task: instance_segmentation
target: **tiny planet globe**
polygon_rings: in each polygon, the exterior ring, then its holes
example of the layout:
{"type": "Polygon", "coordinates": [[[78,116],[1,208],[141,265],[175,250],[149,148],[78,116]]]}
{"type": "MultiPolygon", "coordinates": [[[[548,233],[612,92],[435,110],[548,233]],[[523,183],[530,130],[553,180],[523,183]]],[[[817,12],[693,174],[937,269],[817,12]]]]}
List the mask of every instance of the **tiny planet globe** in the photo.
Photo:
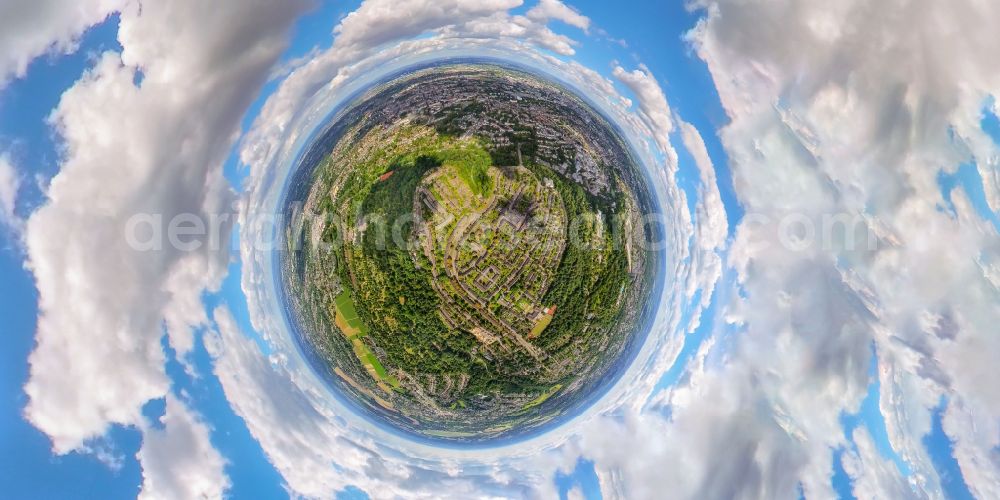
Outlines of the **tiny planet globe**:
{"type": "Polygon", "coordinates": [[[596,108],[567,87],[521,67],[468,61],[433,64],[396,74],[351,98],[310,141],[290,178],[282,206],[280,282],[291,324],[313,367],[354,407],[406,432],[428,438],[459,441],[479,441],[525,435],[588,405],[625,369],[650,317],[648,303],[658,256],[644,243],[652,239],[645,217],[653,207],[647,183],[621,133],[596,108]]]}

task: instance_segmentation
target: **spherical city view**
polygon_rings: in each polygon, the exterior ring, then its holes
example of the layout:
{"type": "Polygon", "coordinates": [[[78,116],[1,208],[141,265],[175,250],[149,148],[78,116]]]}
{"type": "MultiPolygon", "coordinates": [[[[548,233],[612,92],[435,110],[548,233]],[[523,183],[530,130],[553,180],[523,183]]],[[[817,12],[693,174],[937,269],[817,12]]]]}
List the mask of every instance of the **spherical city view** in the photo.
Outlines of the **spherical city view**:
{"type": "Polygon", "coordinates": [[[478,62],[437,64],[400,74],[356,97],[310,144],[286,191],[280,273],[291,322],[319,373],[359,408],[411,433],[438,439],[474,441],[522,435],[585,405],[620,373],[637,343],[657,257],[645,244],[651,236],[642,216],[651,212],[651,195],[626,143],[602,115],[567,88],[521,69],[478,62]]]}

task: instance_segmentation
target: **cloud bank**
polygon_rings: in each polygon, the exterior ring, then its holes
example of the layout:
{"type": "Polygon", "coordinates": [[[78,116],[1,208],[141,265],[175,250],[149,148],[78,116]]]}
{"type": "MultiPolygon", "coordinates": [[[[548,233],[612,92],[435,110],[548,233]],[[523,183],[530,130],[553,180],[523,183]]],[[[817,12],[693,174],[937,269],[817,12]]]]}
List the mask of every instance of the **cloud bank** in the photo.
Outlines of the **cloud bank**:
{"type": "MultiPolygon", "coordinates": [[[[287,45],[286,32],[304,5],[263,2],[230,2],[209,7],[197,2],[172,2],[168,4],[129,4],[120,11],[119,39],[123,52],[101,54],[82,78],[64,93],[49,120],[65,145],[59,173],[50,181],[45,204],[29,216],[25,229],[26,251],[39,293],[39,314],[35,350],[31,353],[25,417],[50,437],[56,454],[84,449],[87,440],[104,434],[112,424],[147,428],[141,409],[146,402],[171,395],[161,340],[166,329],[169,344],[182,357],[193,347],[193,331],[208,324],[200,294],[218,287],[228,266],[227,246],[205,240],[198,250],[186,252],[166,245],[159,251],[139,251],[125,240],[126,228],[133,214],[152,214],[165,220],[186,212],[203,218],[229,212],[236,197],[222,176],[221,165],[235,139],[241,117],[263,83],[268,72],[287,45]]],[[[206,446],[204,424],[170,396],[164,431],[147,432],[139,457],[146,477],[142,492],[157,496],[186,493],[216,495],[225,488],[217,452],[189,454],[206,446]],[[213,476],[184,486],[188,473],[174,469],[187,459],[188,467],[213,476]],[[171,445],[178,440],[198,445],[194,450],[171,445]]],[[[55,24],[60,41],[76,35],[75,29],[55,24]]]]}

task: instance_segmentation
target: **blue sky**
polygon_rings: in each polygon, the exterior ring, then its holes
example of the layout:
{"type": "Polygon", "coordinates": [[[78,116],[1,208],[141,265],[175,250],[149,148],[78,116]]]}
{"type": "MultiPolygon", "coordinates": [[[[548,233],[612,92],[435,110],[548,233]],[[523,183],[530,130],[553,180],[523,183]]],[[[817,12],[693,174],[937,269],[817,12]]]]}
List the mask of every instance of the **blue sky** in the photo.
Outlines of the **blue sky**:
{"type": "MultiPolygon", "coordinates": [[[[33,348],[38,298],[21,249],[4,232],[0,252],[0,317],[5,318],[0,344],[0,477],[9,497],[131,498],[139,491],[143,476],[135,456],[141,444],[141,433],[133,428],[114,427],[89,446],[111,456],[118,466],[110,467],[98,458],[98,452],[52,456],[48,438],[21,417],[27,399],[23,389],[28,373],[27,357],[33,348]]],[[[681,38],[702,15],[685,10],[682,2],[636,2],[627,9],[611,2],[582,1],[572,3],[615,41],[599,36],[587,37],[578,48],[576,59],[608,76],[615,60],[629,70],[642,62],[659,81],[673,110],[700,131],[718,178],[718,185],[731,237],[745,213],[733,188],[727,155],[715,131],[729,122],[706,65],[681,38]]],[[[74,54],[42,57],[32,63],[26,76],[0,90],[0,149],[8,151],[23,181],[16,209],[23,218],[45,201],[40,187],[57,172],[61,153],[47,119],[63,91],[73,84],[101,52],[122,50],[116,38],[117,18],[112,17],[85,32],[74,54]]],[[[283,479],[224,396],[219,380],[214,376],[211,357],[200,341],[188,357],[195,374],[188,373],[164,340],[173,393],[180,394],[211,426],[211,442],[229,462],[225,469],[232,483],[230,493],[237,498],[279,498],[288,496],[283,479]]],[[[879,404],[880,386],[877,361],[872,357],[867,393],[856,413],[841,414],[846,446],[830,450],[834,464],[829,480],[840,498],[853,498],[851,480],[842,463],[844,453],[855,447],[850,434],[859,427],[870,433],[880,456],[894,464],[905,477],[914,471],[891,446],[879,404]]],[[[298,22],[282,63],[330,46],[333,26],[359,2],[324,2],[298,22]]],[[[942,416],[949,402],[943,398],[934,414],[932,429],[922,442],[949,498],[969,498],[971,492],[953,455],[953,444],[942,428],[942,416]]],[[[1000,220],[989,208],[982,177],[973,163],[937,176],[945,210],[955,211],[950,198],[955,189],[964,189],[977,213],[999,230],[1000,220]]],[[[674,365],[666,372],[657,387],[665,388],[682,379],[708,336],[725,326],[719,309],[728,303],[713,294],[699,327],[687,337],[674,365]]],[[[220,291],[205,298],[205,307],[227,304],[245,333],[253,331],[240,283],[240,262],[233,263],[220,291]]],[[[560,495],[565,498],[573,488],[579,488],[586,498],[601,498],[594,462],[583,456],[571,471],[551,477],[560,495]]],[[[694,213],[699,177],[693,156],[680,146],[678,184],[686,192],[694,213]]],[[[262,107],[281,82],[269,81],[242,120],[244,132],[249,129],[262,107]]],[[[234,151],[224,164],[226,179],[239,191],[247,175],[234,151]]],[[[981,127],[1000,144],[1000,123],[986,105],[981,127]]],[[[163,414],[163,400],[148,403],[143,414],[154,424],[163,414]]],[[[337,493],[342,498],[365,498],[365,494],[353,487],[337,493]]],[[[554,24],[556,33],[569,33],[573,28],[554,24]]],[[[670,142],[680,145],[679,133],[674,133],[670,142]]],[[[734,282],[731,275],[724,280],[728,289],[734,282]]],[[[738,328],[728,333],[739,336],[738,328]]]]}

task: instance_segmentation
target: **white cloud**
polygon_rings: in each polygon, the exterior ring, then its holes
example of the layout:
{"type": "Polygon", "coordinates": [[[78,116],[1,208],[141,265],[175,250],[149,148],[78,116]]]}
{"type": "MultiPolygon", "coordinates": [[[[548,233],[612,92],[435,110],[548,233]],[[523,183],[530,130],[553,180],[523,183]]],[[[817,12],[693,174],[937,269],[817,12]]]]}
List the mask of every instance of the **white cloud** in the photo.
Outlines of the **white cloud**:
{"type": "Polygon", "coordinates": [[[629,72],[619,65],[616,65],[613,70],[613,76],[628,87],[636,96],[639,106],[639,114],[650,130],[660,150],[667,154],[667,166],[670,171],[675,170],[677,160],[675,152],[669,142],[669,136],[674,128],[670,107],[667,102],[665,94],[653,75],[646,67],[641,66],[629,72]]]}
{"type": "Polygon", "coordinates": [[[127,220],[134,214],[160,214],[165,225],[176,214],[192,213],[209,222],[214,215],[229,212],[234,196],[221,175],[221,166],[233,142],[243,114],[286,44],[286,32],[305,4],[240,1],[205,3],[180,2],[131,4],[121,13],[119,37],[124,52],[103,54],[81,80],[64,93],[50,120],[66,146],[59,173],[51,180],[45,204],[30,216],[25,226],[28,263],[35,276],[39,295],[39,314],[35,349],[30,357],[30,374],[24,390],[30,398],[24,416],[52,439],[54,452],[63,453],[83,447],[86,439],[103,434],[111,424],[142,425],[141,405],[169,393],[161,341],[165,321],[171,344],[182,357],[192,345],[191,329],[208,321],[199,300],[204,290],[218,287],[228,264],[226,223],[221,226],[221,244],[213,249],[206,237],[198,250],[185,252],[165,243],[161,251],[138,251],[126,239],[127,220]],[[140,67],[144,76],[140,87],[133,84],[140,67]]]}
{"type": "Polygon", "coordinates": [[[184,403],[169,394],[166,399],[166,411],[161,420],[162,429],[147,425],[143,430],[143,443],[137,455],[144,476],[138,498],[147,499],[208,498],[222,498],[224,493],[231,485],[224,471],[226,462],[210,442],[208,426],[198,419],[184,403]]]}
{"type": "Polygon", "coordinates": [[[125,463],[125,456],[115,445],[112,439],[107,436],[104,436],[90,440],[77,450],[83,454],[93,457],[115,473],[119,472],[125,463]]]}
{"type": "MultiPolygon", "coordinates": [[[[747,363],[759,385],[751,390],[768,396],[768,408],[788,429],[826,446],[841,446],[836,415],[855,410],[865,385],[868,352],[874,344],[883,378],[883,409],[893,447],[911,463],[916,483],[931,497],[941,493],[920,439],[929,429],[928,413],[944,394],[950,398],[949,414],[962,410],[975,424],[945,428],[956,444],[955,453],[971,489],[986,496],[996,491],[997,469],[987,458],[1000,440],[1000,392],[980,381],[1000,377],[995,360],[1000,354],[1000,339],[991,333],[1000,317],[1000,296],[987,271],[1000,252],[996,230],[978,215],[960,188],[952,193],[955,215],[937,209],[943,202],[936,179],[940,170],[952,171],[975,151],[979,169],[994,170],[995,147],[983,140],[977,124],[984,98],[1000,89],[1000,70],[986,56],[1000,48],[1000,41],[982,20],[1000,16],[1000,6],[979,2],[959,2],[901,11],[891,3],[841,2],[798,2],[793,10],[784,5],[725,1],[699,1],[707,17],[690,36],[698,54],[707,62],[730,122],[721,132],[739,200],[748,213],[730,252],[730,263],[739,275],[741,292],[726,314],[742,326],[731,363],[747,363]],[[781,243],[781,221],[793,218],[810,223],[816,232],[813,244],[796,251],[781,243]],[[842,215],[859,220],[860,241],[853,246],[843,234],[823,237],[823,216],[842,215]],[[869,250],[864,237],[868,228],[879,237],[878,248],[869,250]]],[[[830,471],[820,447],[807,455],[810,469],[801,473],[806,492],[825,490],[830,471]]],[[[868,462],[877,478],[857,474],[860,488],[896,488],[899,472],[868,462]]],[[[693,460],[727,460],[710,453],[693,460]]]]}
{"type": "Polygon", "coordinates": [[[20,178],[16,170],[12,164],[9,155],[5,154],[0,154],[0,224],[5,225],[11,228],[19,228],[22,222],[15,212],[15,207],[19,189],[20,189],[20,178]]]}
{"type": "Polygon", "coordinates": [[[570,56],[575,54],[574,46],[579,43],[567,36],[555,33],[545,24],[525,16],[515,15],[510,15],[504,12],[500,12],[491,16],[474,18],[444,31],[446,35],[461,37],[494,39],[511,38],[530,42],[563,56],[570,56]]]}
{"type": "MultiPolygon", "coordinates": [[[[955,441],[954,456],[959,465],[963,478],[975,498],[1000,498],[1000,458],[997,451],[1000,446],[1000,438],[997,431],[997,415],[982,411],[978,405],[965,403],[969,399],[974,399],[978,394],[973,393],[950,404],[946,410],[943,419],[943,429],[955,441]]],[[[974,360],[981,363],[982,359],[974,360]]]]}
{"type": "Polygon", "coordinates": [[[214,361],[214,370],[234,411],[244,419],[251,433],[260,444],[268,458],[291,488],[300,494],[311,497],[327,497],[350,484],[347,478],[341,478],[334,467],[334,463],[363,463],[367,457],[359,450],[353,450],[338,443],[338,438],[346,433],[319,413],[311,400],[294,383],[291,376],[262,354],[257,346],[242,334],[228,310],[220,307],[213,314],[219,332],[206,338],[206,346],[214,361]]]}
{"type": "MultiPolygon", "coordinates": [[[[712,296],[708,291],[712,290],[722,275],[722,260],[721,253],[724,249],[728,232],[728,222],[717,183],[714,167],[701,135],[694,126],[684,121],[679,121],[682,142],[694,160],[700,177],[699,194],[695,210],[695,225],[696,231],[693,242],[692,261],[686,287],[686,295],[693,298],[697,290],[706,291],[701,295],[700,306],[701,310],[707,307],[712,296]]],[[[697,320],[700,310],[693,314],[697,322],[692,325],[692,329],[698,326],[697,320]]]]}
{"type": "Polygon", "coordinates": [[[335,47],[341,50],[373,48],[391,41],[406,39],[440,27],[510,9],[521,5],[522,0],[406,0],[402,1],[386,0],[370,0],[362,3],[360,7],[346,16],[334,30],[336,36],[335,47]]]}
{"type": "Polygon", "coordinates": [[[567,500],[583,500],[586,498],[583,491],[582,487],[578,484],[574,484],[572,488],[567,491],[566,496],[567,500]]]}
{"type": "Polygon", "coordinates": [[[125,4],[127,0],[82,0],[69,4],[57,0],[11,1],[0,3],[0,89],[12,78],[24,76],[31,61],[44,53],[68,53],[74,51],[79,37],[89,27],[104,20],[109,14],[118,10],[125,4]]]}
{"type": "Polygon", "coordinates": [[[796,496],[798,484],[797,475],[808,466],[808,444],[787,433],[773,416],[759,410],[768,404],[767,398],[754,389],[756,382],[743,366],[733,366],[725,373],[695,373],[688,386],[673,393],[670,405],[673,416],[668,419],[659,414],[626,415],[624,419],[605,419],[584,430],[581,448],[605,477],[615,478],[612,489],[618,490],[621,498],[783,498],[796,496]]]}
{"type": "Polygon", "coordinates": [[[853,495],[858,499],[901,498],[929,498],[925,491],[917,491],[898,472],[895,463],[880,456],[873,440],[866,428],[859,427],[853,431],[853,441],[856,446],[856,451],[849,449],[845,450],[842,456],[842,462],[845,472],[853,479],[853,495]]]}
{"type": "Polygon", "coordinates": [[[531,8],[525,15],[529,18],[541,22],[545,22],[552,19],[558,20],[585,31],[589,29],[590,23],[590,19],[559,0],[540,0],[538,4],[531,8]]]}

